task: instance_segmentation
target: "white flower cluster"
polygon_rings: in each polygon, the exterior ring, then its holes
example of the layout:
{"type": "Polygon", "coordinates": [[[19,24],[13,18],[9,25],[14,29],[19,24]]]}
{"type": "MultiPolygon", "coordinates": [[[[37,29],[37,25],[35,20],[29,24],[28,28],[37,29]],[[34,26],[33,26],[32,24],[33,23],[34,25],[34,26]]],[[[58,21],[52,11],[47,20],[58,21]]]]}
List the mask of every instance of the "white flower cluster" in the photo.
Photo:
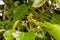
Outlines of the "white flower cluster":
{"type": "Polygon", "coordinates": [[[0,5],[4,5],[5,3],[4,4],[3,0],[0,0],[0,5]]]}

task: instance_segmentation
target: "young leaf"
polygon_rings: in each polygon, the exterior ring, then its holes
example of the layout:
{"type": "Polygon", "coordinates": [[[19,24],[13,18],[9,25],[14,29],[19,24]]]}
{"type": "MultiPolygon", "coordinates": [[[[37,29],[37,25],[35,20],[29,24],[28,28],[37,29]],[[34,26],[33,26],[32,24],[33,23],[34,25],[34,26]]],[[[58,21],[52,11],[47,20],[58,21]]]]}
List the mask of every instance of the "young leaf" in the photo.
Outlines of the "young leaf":
{"type": "Polygon", "coordinates": [[[13,40],[12,31],[11,30],[7,30],[3,35],[5,39],[6,40],[13,40]]]}

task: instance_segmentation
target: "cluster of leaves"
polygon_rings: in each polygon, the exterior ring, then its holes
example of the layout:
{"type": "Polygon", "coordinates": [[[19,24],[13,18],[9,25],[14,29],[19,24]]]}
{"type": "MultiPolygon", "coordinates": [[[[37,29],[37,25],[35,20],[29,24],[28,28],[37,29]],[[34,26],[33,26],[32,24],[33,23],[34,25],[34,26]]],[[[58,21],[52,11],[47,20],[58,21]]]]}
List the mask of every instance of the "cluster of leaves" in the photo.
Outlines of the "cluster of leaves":
{"type": "Polygon", "coordinates": [[[59,9],[60,11],[60,7],[56,7],[55,7],[54,3],[55,3],[59,6],[60,6],[59,4],[59,0],[49,0],[49,1],[47,0],[38,0],[40,1],[34,0],[27,0],[29,1],[23,0],[24,1],[18,0],[4,0],[4,1],[7,5],[6,15],[5,13],[4,15],[6,16],[6,20],[0,22],[0,27],[1,25],[0,29],[1,28],[2,37],[1,37],[0,35],[0,39],[1,40],[60,40],[60,18],[59,18],[60,16],[59,11],[60,13],[59,9]],[[49,2],[50,2],[52,3],[49,4],[49,2]],[[21,3],[22,2],[24,3],[21,3]],[[47,4],[48,3],[48,6],[47,4]],[[1,38],[4,38],[2,39],[1,38]]]}

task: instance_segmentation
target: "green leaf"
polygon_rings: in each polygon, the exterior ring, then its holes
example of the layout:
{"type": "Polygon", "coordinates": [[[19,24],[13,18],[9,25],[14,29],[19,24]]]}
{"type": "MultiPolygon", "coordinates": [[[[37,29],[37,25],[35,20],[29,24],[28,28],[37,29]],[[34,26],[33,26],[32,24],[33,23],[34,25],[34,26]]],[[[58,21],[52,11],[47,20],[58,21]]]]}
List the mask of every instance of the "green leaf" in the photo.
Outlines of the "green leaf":
{"type": "Polygon", "coordinates": [[[14,9],[17,7],[10,7],[12,8],[8,9],[5,15],[6,16],[10,19],[11,18],[12,18],[14,14],[14,9]]]}
{"type": "Polygon", "coordinates": [[[28,9],[28,6],[23,4],[23,5],[18,6],[15,10],[14,20],[17,21],[15,20],[19,20],[27,13],[28,9]]]}
{"type": "Polygon", "coordinates": [[[5,40],[13,40],[13,36],[16,40],[35,40],[35,34],[32,32],[20,32],[18,31],[12,32],[12,30],[8,30],[4,33],[3,37],[4,35],[5,40]]]}
{"type": "Polygon", "coordinates": [[[3,35],[5,39],[6,40],[13,40],[12,31],[11,30],[7,30],[3,35]]]}
{"type": "Polygon", "coordinates": [[[51,23],[58,24],[56,23],[60,24],[60,15],[56,13],[54,13],[53,12],[52,17],[50,21],[51,23]]]}
{"type": "Polygon", "coordinates": [[[53,39],[60,40],[60,25],[56,24],[52,24],[48,22],[43,23],[46,25],[44,25],[49,34],[55,38],[53,39]]]}
{"type": "Polygon", "coordinates": [[[34,0],[28,0],[28,5],[31,6],[33,4],[34,0]]]}
{"type": "Polygon", "coordinates": [[[45,22],[45,21],[49,22],[50,21],[52,17],[52,13],[48,12],[50,11],[45,11],[42,15],[40,19],[41,22],[45,22]]]}
{"type": "Polygon", "coordinates": [[[29,7],[26,5],[23,4],[15,8],[13,17],[13,21],[8,25],[6,25],[10,28],[7,29],[11,29],[13,25],[15,22],[15,21],[20,20],[21,20],[21,17],[22,19],[27,12],[29,7]]]}
{"type": "Polygon", "coordinates": [[[34,33],[30,32],[16,32],[15,31],[14,36],[16,39],[17,40],[35,40],[35,36],[34,33]]]}
{"type": "Polygon", "coordinates": [[[32,6],[36,8],[41,6],[48,0],[34,0],[34,2],[32,6]]]}

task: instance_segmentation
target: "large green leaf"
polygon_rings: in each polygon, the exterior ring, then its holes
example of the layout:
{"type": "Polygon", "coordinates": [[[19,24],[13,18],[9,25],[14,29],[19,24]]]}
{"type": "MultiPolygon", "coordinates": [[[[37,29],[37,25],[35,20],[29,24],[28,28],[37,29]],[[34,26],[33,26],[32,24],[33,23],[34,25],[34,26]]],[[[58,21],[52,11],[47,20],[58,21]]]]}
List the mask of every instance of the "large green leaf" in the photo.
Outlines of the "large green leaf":
{"type": "Polygon", "coordinates": [[[23,5],[18,6],[15,10],[14,20],[19,20],[26,14],[28,10],[28,6],[23,4],[23,5]]]}
{"type": "Polygon", "coordinates": [[[22,32],[18,33],[20,32],[16,32],[15,31],[14,36],[16,39],[17,40],[35,40],[35,36],[33,32],[22,32]]]}
{"type": "Polygon", "coordinates": [[[52,24],[48,22],[45,22],[44,25],[49,34],[55,38],[53,39],[60,40],[60,25],[56,24],[52,24]]]}
{"type": "Polygon", "coordinates": [[[33,32],[19,32],[19,31],[15,31],[15,32],[13,32],[10,30],[6,31],[3,36],[4,36],[5,40],[14,40],[14,38],[17,40],[35,40],[35,34],[33,32]],[[13,38],[13,37],[15,37],[13,38]]]}
{"type": "Polygon", "coordinates": [[[15,21],[20,20],[21,20],[21,19],[27,12],[29,7],[26,5],[23,4],[15,8],[13,17],[13,21],[8,25],[7,25],[9,29],[12,28],[12,27],[15,22],[15,21]]]}

